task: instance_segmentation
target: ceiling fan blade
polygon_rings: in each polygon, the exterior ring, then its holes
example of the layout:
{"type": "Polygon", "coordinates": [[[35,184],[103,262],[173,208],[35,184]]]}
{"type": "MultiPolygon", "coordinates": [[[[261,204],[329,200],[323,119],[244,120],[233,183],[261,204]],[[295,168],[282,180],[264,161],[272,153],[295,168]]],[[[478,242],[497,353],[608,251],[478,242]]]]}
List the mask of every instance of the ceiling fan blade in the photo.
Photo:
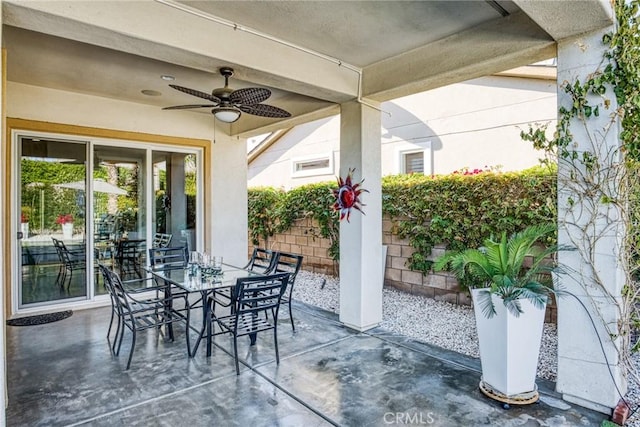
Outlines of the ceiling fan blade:
{"type": "Polygon", "coordinates": [[[229,96],[230,101],[235,104],[244,104],[251,105],[258,104],[268,99],[271,95],[271,90],[264,88],[258,88],[254,87],[252,88],[245,88],[236,90],[232,92],[229,96]]]}
{"type": "Polygon", "coordinates": [[[200,91],[180,86],[171,84],[169,86],[179,91],[201,98],[217,103],[220,103],[220,99],[213,95],[200,91]]]}
{"type": "Polygon", "coordinates": [[[242,105],[238,107],[241,111],[250,114],[264,117],[277,118],[286,118],[292,115],[288,112],[280,108],[269,105],[263,104],[257,104],[255,105],[242,105]]]}
{"type": "Polygon", "coordinates": [[[195,104],[191,105],[182,105],[166,107],[162,108],[162,110],[179,110],[183,109],[200,108],[212,108],[217,106],[218,105],[208,104],[195,104]]]}

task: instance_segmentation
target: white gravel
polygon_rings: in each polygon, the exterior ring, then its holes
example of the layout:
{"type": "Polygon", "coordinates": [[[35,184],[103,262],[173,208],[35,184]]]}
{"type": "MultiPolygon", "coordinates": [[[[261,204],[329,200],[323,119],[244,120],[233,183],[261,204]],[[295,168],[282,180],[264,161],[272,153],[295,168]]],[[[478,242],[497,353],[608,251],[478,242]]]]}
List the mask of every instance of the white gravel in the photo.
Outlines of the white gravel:
{"type": "MultiPolygon", "coordinates": [[[[380,327],[434,345],[470,356],[478,358],[479,353],[473,308],[453,304],[385,288],[383,292],[383,319],[380,327]]],[[[339,309],[339,281],[335,277],[303,271],[299,272],[293,294],[294,299],[337,313],[339,309]]],[[[538,376],[556,382],[557,370],[557,332],[555,324],[545,324],[544,327],[538,367],[538,376]]],[[[640,387],[635,383],[630,383],[626,398],[634,409],[640,403],[640,387]]],[[[625,425],[635,427],[640,427],[640,410],[625,425]]],[[[636,354],[634,359],[640,370],[640,357],[636,354]]]]}

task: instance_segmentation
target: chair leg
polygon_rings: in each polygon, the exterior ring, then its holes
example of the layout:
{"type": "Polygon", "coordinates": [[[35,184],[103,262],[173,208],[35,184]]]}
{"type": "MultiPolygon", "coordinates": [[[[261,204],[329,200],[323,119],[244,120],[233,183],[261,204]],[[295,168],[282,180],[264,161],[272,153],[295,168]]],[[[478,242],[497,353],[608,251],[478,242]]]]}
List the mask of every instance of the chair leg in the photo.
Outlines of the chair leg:
{"type": "Polygon", "coordinates": [[[120,318],[118,315],[117,320],[117,325],[116,332],[113,343],[111,347],[112,348],[112,352],[117,355],[119,351],[119,347],[117,353],[116,351],[116,346],[118,343],[120,338],[120,334],[124,334],[124,326],[122,326],[122,331],[121,329],[121,325],[120,318]]]}
{"type": "Polygon", "coordinates": [[[107,334],[107,338],[109,338],[113,323],[115,313],[114,312],[113,306],[112,306],[110,322],[109,321],[109,326],[107,334]]]}
{"type": "Polygon", "coordinates": [[[62,268],[59,268],[57,276],[55,282],[57,286],[61,286],[61,282],[62,272],[63,271],[62,268]]]}
{"type": "Polygon", "coordinates": [[[205,314],[206,328],[206,343],[207,347],[206,352],[206,357],[211,357],[212,342],[213,324],[213,320],[211,319],[212,313],[205,311],[206,315],[205,314]]]}
{"type": "Polygon", "coordinates": [[[289,310],[289,314],[292,327],[292,328],[295,333],[295,328],[294,321],[292,313],[292,301],[290,297],[288,301],[289,310]]]}
{"type": "Polygon", "coordinates": [[[192,351],[190,343],[190,311],[187,307],[186,314],[186,341],[188,353],[189,358],[194,357],[196,348],[192,353],[192,351]]]}
{"type": "Polygon", "coordinates": [[[237,336],[234,335],[234,350],[235,362],[236,372],[238,376],[240,374],[239,367],[239,363],[237,345],[237,336]]]}
{"type": "Polygon", "coordinates": [[[120,337],[118,342],[117,349],[115,352],[116,355],[120,355],[119,354],[121,347],[126,326],[123,323],[122,328],[122,329],[120,333],[120,337]]]}
{"type": "Polygon", "coordinates": [[[279,352],[277,338],[277,327],[274,327],[274,344],[276,355],[276,359],[278,365],[279,363],[279,352]]]}
{"type": "Polygon", "coordinates": [[[134,351],[136,339],[136,330],[134,327],[132,330],[132,340],[131,347],[128,359],[128,361],[126,369],[127,371],[130,367],[130,365],[132,360],[132,356],[134,351]]]}
{"type": "Polygon", "coordinates": [[[61,269],[61,277],[59,285],[61,290],[64,290],[65,285],[66,281],[67,273],[66,267],[64,267],[62,271],[61,269]]]}

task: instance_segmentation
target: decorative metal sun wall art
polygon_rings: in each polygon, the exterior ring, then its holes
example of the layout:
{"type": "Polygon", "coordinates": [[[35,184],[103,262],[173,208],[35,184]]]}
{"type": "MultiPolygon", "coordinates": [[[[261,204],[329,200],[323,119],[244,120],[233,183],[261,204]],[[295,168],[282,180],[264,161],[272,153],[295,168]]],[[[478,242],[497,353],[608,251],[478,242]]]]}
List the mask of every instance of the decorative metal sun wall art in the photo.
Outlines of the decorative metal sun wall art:
{"type": "Polygon", "coordinates": [[[359,198],[362,192],[367,192],[369,191],[360,187],[364,179],[358,183],[353,184],[353,174],[356,170],[350,168],[345,180],[338,176],[338,183],[339,189],[333,190],[333,194],[336,199],[332,209],[340,212],[340,220],[343,220],[346,216],[347,222],[350,222],[350,216],[352,208],[357,210],[364,214],[361,208],[365,205],[361,202],[359,198]]]}

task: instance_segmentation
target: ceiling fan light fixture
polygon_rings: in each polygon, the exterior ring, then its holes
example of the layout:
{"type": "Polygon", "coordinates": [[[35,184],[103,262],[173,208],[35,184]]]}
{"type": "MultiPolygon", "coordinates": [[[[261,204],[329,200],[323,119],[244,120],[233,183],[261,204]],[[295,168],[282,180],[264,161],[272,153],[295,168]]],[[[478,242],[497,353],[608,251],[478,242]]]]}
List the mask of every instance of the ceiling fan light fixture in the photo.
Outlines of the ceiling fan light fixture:
{"type": "Polygon", "coordinates": [[[210,103],[204,104],[193,104],[164,107],[163,110],[180,110],[196,108],[212,108],[211,112],[215,118],[225,123],[232,123],[238,120],[243,112],[255,116],[270,118],[286,118],[291,117],[290,113],[280,108],[261,103],[271,97],[271,90],[259,87],[249,87],[236,90],[229,87],[229,79],[233,74],[233,69],[227,67],[223,67],[219,70],[225,81],[224,87],[215,89],[210,93],[205,92],[173,84],[169,84],[170,87],[179,91],[208,101],[210,103]]]}
{"type": "Polygon", "coordinates": [[[231,107],[219,107],[212,110],[213,115],[219,120],[226,123],[232,123],[236,121],[240,118],[241,113],[238,109],[231,107]]]}

